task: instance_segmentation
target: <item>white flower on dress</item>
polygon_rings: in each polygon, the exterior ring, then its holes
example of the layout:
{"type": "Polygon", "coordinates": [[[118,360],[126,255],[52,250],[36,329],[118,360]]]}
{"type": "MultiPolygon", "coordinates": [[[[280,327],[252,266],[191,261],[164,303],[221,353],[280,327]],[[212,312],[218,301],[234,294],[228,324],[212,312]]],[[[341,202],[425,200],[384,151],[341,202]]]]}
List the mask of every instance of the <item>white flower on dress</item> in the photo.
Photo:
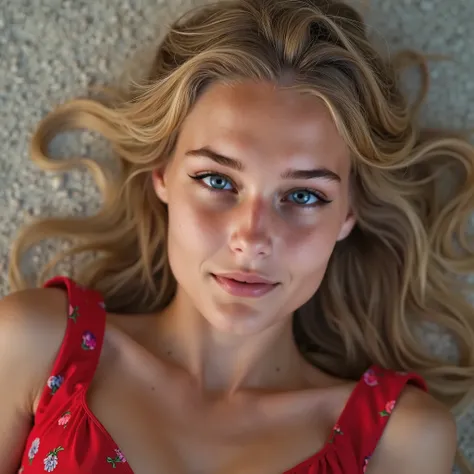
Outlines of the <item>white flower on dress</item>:
{"type": "Polygon", "coordinates": [[[48,472],[52,472],[57,466],[58,464],[58,460],[57,456],[56,456],[51,455],[44,459],[44,470],[48,472]]]}
{"type": "Polygon", "coordinates": [[[56,375],[56,376],[50,376],[47,382],[47,386],[51,389],[51,393],[54,394],[61,386],[64,381],[64,377],[60,375],[56,375]]]}
{"type": "Polygon", "coordinates": [[[59,447],[48,453],[47,457],[44,460],[44,470],[47,472],[51,472],[55,470],[58,464],[58,458],[57,454],[61,451],[65,450],[64,449],[63,447],[59,446],[59,447]]]}
{"type": "Polygon", "coordinates": [[[40,444],[40,440],[41,439],[37,438],[35,439],[34,439],[29,449],[28,455],[29,463],[31,464],[34,458],[38,452],[40,444]]]}

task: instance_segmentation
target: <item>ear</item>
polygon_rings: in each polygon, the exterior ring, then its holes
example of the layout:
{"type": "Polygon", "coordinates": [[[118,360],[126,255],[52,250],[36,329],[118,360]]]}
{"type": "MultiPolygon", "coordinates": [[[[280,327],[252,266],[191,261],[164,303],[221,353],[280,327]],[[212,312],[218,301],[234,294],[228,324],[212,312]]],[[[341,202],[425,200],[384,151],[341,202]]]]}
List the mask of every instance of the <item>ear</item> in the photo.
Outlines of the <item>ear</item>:
{"type": "Polygon", "coordinates": [[[355,216],[354,215],[351,209],[350,209],[342,226],[339,234],[337,240],[338,241],[344,240],[347,236],[348,237],[352,230],[356,222],[355,216]]]}
{"type": "Polygon", "coordinates": [[[154,189],[158,197],[163,203],[167,204],[168,202],[167,174],[167,166],[160,169],[156,169],[152,171],[152,181],[154,189]]]}

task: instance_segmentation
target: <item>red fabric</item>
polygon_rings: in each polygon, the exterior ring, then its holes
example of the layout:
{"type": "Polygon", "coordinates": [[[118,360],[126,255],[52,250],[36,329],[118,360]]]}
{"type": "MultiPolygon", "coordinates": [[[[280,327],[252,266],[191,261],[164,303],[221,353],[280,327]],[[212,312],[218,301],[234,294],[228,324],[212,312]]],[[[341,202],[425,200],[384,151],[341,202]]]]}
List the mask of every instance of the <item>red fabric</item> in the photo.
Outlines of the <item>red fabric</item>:
{"type": "MultiPolygon", "coordinates": [[[[55,277],[44,286],[66,288],[69,299],[69,309],[67,331],[41,398],[32,429],[27,440],[20,471],[25,474],[37,474],[47,472],[74,474],[84,473],[99,474],[116,472],[126,474],[134,474],[119,448],[105,429],[87,407],[85,395],[98,363],[104,336],[106,315],[102,298],[99,293],[79,286],[71,280],[63,277],[55,277]]],[[[400,394],[407,383],[412,383],[426,391],[426,386],[422,378],[414,374],[398,373],[373,366],[363,376],[354,389],[329,439],[324,448],[284,474],[363,474],[367,464],[387,423],[390,414],[400,394]]]]}

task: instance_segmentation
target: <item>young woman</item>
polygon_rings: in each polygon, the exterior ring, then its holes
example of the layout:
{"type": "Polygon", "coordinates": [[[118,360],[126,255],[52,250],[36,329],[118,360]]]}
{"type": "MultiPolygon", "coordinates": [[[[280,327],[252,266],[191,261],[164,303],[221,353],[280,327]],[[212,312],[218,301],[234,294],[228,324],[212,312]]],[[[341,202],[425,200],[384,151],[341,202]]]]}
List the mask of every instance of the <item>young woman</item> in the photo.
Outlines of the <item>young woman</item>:
{"type": "Polygon", "coordinates": [[[59,107],[42,121],[32,141],[32,157],[46,170],[65,170],[72,164],[47,160],[47,143],[62,130],[87,127],[109,138],[121,166],[119,175],[109,175],[90,160],[73,161],[90,168],[103,192],[103,204],[96,216],[40,220],[24,230],[13,248],[10,275],[14,292],[0,302],[0,474],[76,473],[173,474],[317,474],[449,474],[456,451],[456,431],[451,409],[460,409],[471,399],[474,382],[474,315],[460,277],[474,269],[473,245],[466,228],[474,200],[474,148],[454,133],[422,130],[416,121],[417,104],[408,104],[399,90],[396,64],[381,57],[368,42],[361,19],[349,6],[324,0],[230,0],[194,10],[174,24],[157,51],[148,79],[112,100],[77,100],[59,107]],[[92,253],[73,279],[50,276],[61,254],[40,276],[40,289],[26,289],[18,260],[33,243],[52,236],[72,239],[71,254],[92,253]],[[420,321],[437,322],[453,333],[459,345],[459,361],[445,362],[427,352],[416,335],[420,321]],[[448,190],[440,188],[451,172],[457,178],[448,190]]]}

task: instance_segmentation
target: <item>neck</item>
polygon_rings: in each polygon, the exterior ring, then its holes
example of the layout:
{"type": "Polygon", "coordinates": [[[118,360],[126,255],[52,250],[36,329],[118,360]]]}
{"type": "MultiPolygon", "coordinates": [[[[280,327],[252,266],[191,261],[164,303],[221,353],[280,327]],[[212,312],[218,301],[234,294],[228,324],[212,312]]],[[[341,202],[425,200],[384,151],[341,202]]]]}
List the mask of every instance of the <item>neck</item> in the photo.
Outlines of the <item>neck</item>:
{"type": "Polygon", "coordinates": [[[305,363],[294,341],[292,331],[292,319],[290,315],[281,322],[255,334],[239,335],[221,332],[212,327],[208,322],[191,304],[190,299],[178,292],[174,300],[159,317],[159,337],[169,356],[185,370],[195,381],[202,391],[216,391],[231,395],[242,389],[288,390],[300,387],[302,383],[302,374],[305,363]]]}

